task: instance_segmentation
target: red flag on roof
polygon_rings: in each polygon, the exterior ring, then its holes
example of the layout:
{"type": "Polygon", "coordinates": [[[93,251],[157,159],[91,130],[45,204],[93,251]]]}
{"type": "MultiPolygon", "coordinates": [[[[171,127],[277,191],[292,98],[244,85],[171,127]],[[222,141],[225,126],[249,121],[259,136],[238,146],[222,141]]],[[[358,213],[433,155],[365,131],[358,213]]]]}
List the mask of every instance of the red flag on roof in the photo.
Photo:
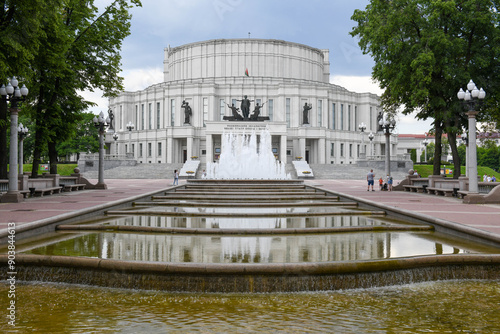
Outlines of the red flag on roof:
{"type": "Polygon", "coordinates": [[[249,76],[248,69],[245,70],[245,75],[248,77],[249,76]]]}

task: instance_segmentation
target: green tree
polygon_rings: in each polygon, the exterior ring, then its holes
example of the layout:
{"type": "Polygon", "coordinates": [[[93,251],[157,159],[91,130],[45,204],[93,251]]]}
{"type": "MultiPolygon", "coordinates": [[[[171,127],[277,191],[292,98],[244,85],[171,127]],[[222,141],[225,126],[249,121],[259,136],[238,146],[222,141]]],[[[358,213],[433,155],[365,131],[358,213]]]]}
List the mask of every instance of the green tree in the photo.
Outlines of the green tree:
{"type": "Polygon", "coordinates": [[[83,99],[77,91],[102,89],[105,96],[113,96],[123,89],[123,78],[119,76],[121,57],[120,52],[123,39],[130,34],[130,15],[129,10],[133,5],[140,6],[140,0],[115,0],[98,16],[99,9],[94,4],[94,0],[83,1],[75,0],[62,0],[61,5],[53,11],[46,13],[44,29],[45,35],[42,41],[44,45],[37,54],[33,63],[36,82],[32,89],[37,101],[30,109],[35,126],[35,136],[34,157],[32,175],[36,174],[44,147],[47,146],[50,163],[50,173],[56,174],[58,157],[57,144],[64,141],[75,131],[76,124],[83,119],[81,114],[91,103],[83,99]]]}
{"type": "Polygon", "coordinates": [[[414,163],[418,162],[417,161],[417,150],[415,149],[411,149],[410,154],[410,158],[413,162],[414,163]]]}
{"type": "Polygon", "coordinates": [[[92,113],[82,113],[82,120],[77,123],[75,129],[70,138],[58,144],[57,147],[58,156],[66,156],[72,154],[77,154],[77,159],[78,161],[80,152],[91,153],[98,152],[99,144],[99,137],[97,128],[93,124],[93,119],[95,115],[92,113]]]}
{"type": "MultiPolygon", "coordinates": [[[[436,140],[433,171],[434,176],[440,174],[441,142],[442,134],[447,132],[455,166],[454,178],[459,176],[459,163],[456,136],[466,124],[466,117],[456,95],[459,88],[464,86],[472,78],[491,95],[496,96],[499,90],[500,52],[500,26],[497,1],[489,0],[372,0],[365,10],[356,10],[351,18],[359,24],[352,30],[351,35],[360,37],[359,44],[364,53],[372,55],[375,61],[372,75],[385,90],[382,96],[382,105],[388,110],[402,108],[404,115],[415,111],[417,119],[432,118],[436,140]]],[[[490,115],[499,107],[491,102],[487,107],[490,115]]]]}
{"type": "Polygon", "coordinates": [[[435,153],[435,146],[434,142],[431,142],[427,145],[426,150],[424,149],[421,154],[421,161],[423,162],[427,162],[431,160],[431,159],[434,160],[433,157],[435,153]],[[426,154],[427,151],[427,156],[426,154]]]}
{"type": "MultiPolygon", "coordinates": [[[[51,7],[55,1],[49,0],[4,0],[0,12],[0,85],[7,84],[6,78],[16,75],[21,77],[23,82],[29,86],[29,82],[24,82],[32,77],[30,64],[39,47],[39,37],[42,32],[41,28],[41,18],[46,9],[51,7]]],[[[7,171],[9,146],[9,142],[7,136],[9,125],[7,104],[5,100],[1,98],[0,103],[0,179],[4,179],[8,178],[7,171]]]]}
{"type": "Polygon", "coordinates": [[[458,146],[457,151],[458,149],[458,154],[460,161],[461,166],[466,166],[466,147],[463,143],[462,145],[458,146]]]}

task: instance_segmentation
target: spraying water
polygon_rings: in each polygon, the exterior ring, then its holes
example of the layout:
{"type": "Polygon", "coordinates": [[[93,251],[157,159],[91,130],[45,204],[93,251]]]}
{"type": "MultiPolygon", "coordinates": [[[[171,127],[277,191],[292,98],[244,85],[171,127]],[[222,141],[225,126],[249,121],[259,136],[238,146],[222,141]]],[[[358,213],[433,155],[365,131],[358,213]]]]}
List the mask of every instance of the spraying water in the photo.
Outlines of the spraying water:
{"type": "Polygon", "coordinates": [[[218,162],[212,163],[207,161],[207,179],[291,179],[290,175],[285,172],[285,164],[277,161],[272,151],[272,143],[271,136],[268,130],[262,130],[260,133],[260,143],[257,142],[257,135],[254,131],[250,135],[246,134],[223,133],[221,145],[221,154],[218,162]]]}

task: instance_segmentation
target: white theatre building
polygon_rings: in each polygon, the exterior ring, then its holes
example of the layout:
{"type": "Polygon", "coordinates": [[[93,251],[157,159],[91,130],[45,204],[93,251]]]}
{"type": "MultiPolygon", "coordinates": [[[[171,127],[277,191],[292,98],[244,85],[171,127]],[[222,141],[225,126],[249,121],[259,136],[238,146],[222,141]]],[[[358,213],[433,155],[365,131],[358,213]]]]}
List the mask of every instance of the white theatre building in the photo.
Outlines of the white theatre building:
{"type": "MultiPolygon", "coordinates": [[[[140,91],[125,92],[110,100],[110,107],[114,114],[114,127],[119,136],[117,148],[119,156],[130,152],[139,163],[182,163],[194,156],[203,163],[217,160],[221,150],[221,135],[226,131],[247,132],[267,128],[272,136],[273,151],[278,159],[289,163],[300,156],[311,164],[354,164],[365,151],[367,155],[379,155],[384,153],[385,137],[377,132],[377,115],[379,111],[379,96],[369,93],[356,93],[330,83],[329,51],[291,42],[259,39],[218,39],[164,48],[164,81],[140,91]],[[224,116],[234,116],[229,106],[233,104],[241,110],[241,100],[246,95],[251,102],[250,115],[254,110],[257,102],[261,107],[260,115],[270,119],[263,121],[255,121],[247,119],[237,121],[223,120],[224,116]],[[186,119],[183,101],[189,104],[193,114],[186,119]],[[306,103],[312,107],[304,120],[303,108],[306,103]],[[368,135],[371,131],[376,134],[371,148],[368,135]],[[367,125],[364,134],[359,131],[358,126],[362,122],[367,125]],[[126,126],[130,121],[136,127],[129,133],[126,126]]],[[[397,138],[391,135],[391,151],[395,152],[397,138]]]]}

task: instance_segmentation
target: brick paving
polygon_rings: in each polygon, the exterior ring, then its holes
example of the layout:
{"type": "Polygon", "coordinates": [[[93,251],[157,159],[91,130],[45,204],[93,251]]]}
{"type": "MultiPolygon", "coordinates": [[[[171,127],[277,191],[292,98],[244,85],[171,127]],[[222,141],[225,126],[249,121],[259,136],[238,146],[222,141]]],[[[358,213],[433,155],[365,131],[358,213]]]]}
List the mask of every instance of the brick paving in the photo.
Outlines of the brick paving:
{"type": "Polygon", "coordinates": [[[500,205],[494,204],[479,205],[471,204],[463,204],[461,200],[456,198],[409,192],[397,191],[388,192],[386,191],[379,191],[375,186],[375,192],[367,191],[367,184],[366,180],[308,180],[307,184],[318,186],[329,190],[398,208],[406,211],[413,212],[449,221],[458,224],[482,230],[486,232],[500,237],[500,205]]]}
{"type": "MultiPolygon", "coordinates": [[[[500,205],[475,205],[463,204],[460,199],[432,195],[406,192],[396,192],[366,191],[366,180],[339,180],[315,179],[305,181],[306,183],[344,194],[398,208],[409,212],[413,212],[449,221],[458,224],[478,229],[500,237],[500,205]]],[[[45,219],[81,210],[98,207],[113,202],[165,189],[171,186],[172,179],[107,179],[108,190],[90,190],[71,192],[47,196],[39,198],[30,198],[21,203],[0,203],[0,235],[5,234],[8,222],[15,222],[17,226],[29,224],[45,219]]],[[[180,180],[180,184],[186,181],[180,180]]]]}

